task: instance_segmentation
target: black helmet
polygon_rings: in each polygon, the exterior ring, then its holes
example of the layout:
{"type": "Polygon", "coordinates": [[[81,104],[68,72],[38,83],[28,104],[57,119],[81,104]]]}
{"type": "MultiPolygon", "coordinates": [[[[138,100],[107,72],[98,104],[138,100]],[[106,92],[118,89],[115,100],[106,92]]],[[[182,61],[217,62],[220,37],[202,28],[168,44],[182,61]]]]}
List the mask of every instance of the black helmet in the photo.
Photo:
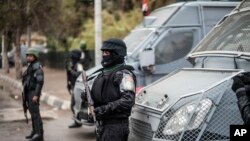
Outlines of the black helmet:
{"type": "Polygon", "coordinates": [[[124,58],[127,54],[126,47],[126,45],[122,40],[118,39],[112,38],[103,42],[103,45],[101,49],[103,51],[109,51],[111,54],[108,56],[103,56],[102,61],[101,63],[103,67],[108,67],[113,66],[117,64],[121,64],[124,63],[124,58]]]}
{"type": "Polygon", "coordinates": [[[79,60],[81,57],[81,51],[79,50],[72,50],[70,53],[70,58],[74,60],[79,60]]]}
{"type": "Polygon", "coordinates": [[[109,39],[103,42],[103,44],[101,50],[103,51],[105,50],[116,53],[118,55],[124,57],[127,55],[127,49],[126,45],[123,40],[114,38],[110,38],[112,39],[109,39]]]}

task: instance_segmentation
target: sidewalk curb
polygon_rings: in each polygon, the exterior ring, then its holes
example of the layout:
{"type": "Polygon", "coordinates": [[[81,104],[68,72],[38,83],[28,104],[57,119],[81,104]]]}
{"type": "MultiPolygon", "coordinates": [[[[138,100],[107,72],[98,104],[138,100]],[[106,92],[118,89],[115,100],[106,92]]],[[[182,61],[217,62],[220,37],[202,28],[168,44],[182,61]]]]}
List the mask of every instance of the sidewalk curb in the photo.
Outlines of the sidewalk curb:
{"type": "MultiPolygon", "coordinates": [[[[59,109],[66,110],[70,109],[70,101],[66,100],[64,100],[55,96],[51,95],[47,94],[49,93],[43,92],[42,93],[42,94],[40,98],[40,102],[41,101],[55,108],[59,109]]],[[[22,86],[21,82],[17,80],[11,78],[7,76],[5,76],[2,74],[0,74],[0,81],[1,81],[8,84],[11,87],[22,90],[23,89],[22,86]]]]}

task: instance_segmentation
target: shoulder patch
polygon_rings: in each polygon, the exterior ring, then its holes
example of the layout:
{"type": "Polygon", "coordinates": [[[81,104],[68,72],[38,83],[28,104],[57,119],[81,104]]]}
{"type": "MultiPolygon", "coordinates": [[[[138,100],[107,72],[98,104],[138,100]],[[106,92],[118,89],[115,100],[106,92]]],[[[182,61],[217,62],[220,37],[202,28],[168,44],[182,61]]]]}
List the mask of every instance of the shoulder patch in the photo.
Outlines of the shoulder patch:
{"type": "Polygon", "coordinates": [[[33,70],[40,69],[42,69],[42,64],[41,66],[40,62],[37,62],[32,65],[33,70]]]}
{"type": "Polygon", "coordinates": [[[124,73],[123,76],[120,86],[121,93],[122,92],[127,91],[131,91],[135,92],[135,83],[133,78],[130,74],[124,73]]]}

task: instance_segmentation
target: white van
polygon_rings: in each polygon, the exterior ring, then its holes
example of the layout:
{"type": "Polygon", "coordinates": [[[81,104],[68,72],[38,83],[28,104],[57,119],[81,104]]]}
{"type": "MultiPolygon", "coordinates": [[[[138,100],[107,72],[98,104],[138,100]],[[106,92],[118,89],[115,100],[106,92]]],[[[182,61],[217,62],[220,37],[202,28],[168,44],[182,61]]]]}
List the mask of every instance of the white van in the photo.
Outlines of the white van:
{"type": "Polygon", "coordinates": [[[239,109],[237,105],[237,99],[232,89],[232,77],[246,71],[250,71],[250,17],[250,1],[248,0],[240,5],[227,16],[225,16],[201,42],[188,54],[188,59],[193,65],[193,67],[180,69],[170,74],[147,86],[138,93],[136,97],[136,103],[132,110],[132,114],[130,118],[130,141],[146,140],[163,141],[211,141],[209,140],[224,141],[230,139],[230,125],[239,125],[243,124],[239,109]]]}
{"type": "Polygon", "coordinates": [[[142,87],[147,85],[175,70],[184,67],[191,67],[191,64],[187,61],[186,61],[185,57],[191,50],[211,29],[222,17],[230,12],[238,3],[236,2],[182,2],[163,7],[158,9],[151,13],[151,15],[145,18],[144,22],[134,30],[126,37],[123,39],[128,46],[128,50],[127,63],[132,65],[137,70],[135,71],[138,81],[137,86],[142,87]]]}

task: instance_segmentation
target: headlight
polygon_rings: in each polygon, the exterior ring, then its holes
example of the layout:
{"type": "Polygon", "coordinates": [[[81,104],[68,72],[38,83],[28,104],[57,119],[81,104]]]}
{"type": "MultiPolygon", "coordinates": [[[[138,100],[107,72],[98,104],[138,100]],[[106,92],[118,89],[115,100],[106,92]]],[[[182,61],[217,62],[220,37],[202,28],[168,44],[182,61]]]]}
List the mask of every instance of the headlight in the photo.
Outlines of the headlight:
{"type": "Polygon", "coordinates": [[[203,99],[197,104],[196,102],[192,102],[187,104],[183,106],[174,113],[174,114],[167,123],[163,131],[163,134],[166,135],[173,135],[183,131],[188,124],[188,126],[187,130],[192,130],[198,128],[200,125],[204,120],[212,105],[212,101],[209,99],[203,99]],[[191,117],[192,116],[192,119],[190,119],[191,117]],[[193,114],[193,116],[191,115],[193,114]]]}

